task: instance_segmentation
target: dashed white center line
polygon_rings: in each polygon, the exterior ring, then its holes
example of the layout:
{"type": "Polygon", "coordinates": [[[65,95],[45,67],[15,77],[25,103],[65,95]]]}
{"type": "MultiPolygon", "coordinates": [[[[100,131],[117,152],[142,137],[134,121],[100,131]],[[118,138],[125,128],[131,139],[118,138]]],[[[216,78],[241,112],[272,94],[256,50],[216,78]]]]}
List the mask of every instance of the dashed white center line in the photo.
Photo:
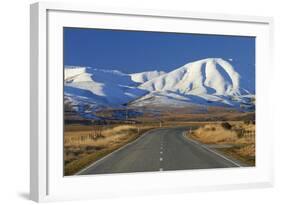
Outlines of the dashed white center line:
{"type": "MultiPolygon", "coordinates": [[[[163,154],[163,142],[161,139],[160,146],[160,155],[162,156],[163,154]]],[[[160,162],[163,161],[163,157],[161,157],[160,158],[160,162]]],[[[163,171],[163,167],[162,169],[160,166],[159,171],[163,171]]]]}

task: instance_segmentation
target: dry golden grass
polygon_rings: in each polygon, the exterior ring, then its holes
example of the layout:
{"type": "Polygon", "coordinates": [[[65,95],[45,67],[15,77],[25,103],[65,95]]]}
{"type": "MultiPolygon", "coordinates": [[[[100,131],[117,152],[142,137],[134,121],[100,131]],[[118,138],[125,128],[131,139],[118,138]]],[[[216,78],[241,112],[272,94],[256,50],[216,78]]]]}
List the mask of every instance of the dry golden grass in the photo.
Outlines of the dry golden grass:
{"type": "Polygon", "coordinates": [[[236,150],[237,154],[238,154],[243,157],[255,157],[255,146],[254,144],[251,144],[247,145],[243,147],[236,150]]]}
{"type": "Polygon", "coordinates": [[[115,143],[121,139],[125,137],[126,138],[130,137],[130,135],[137,132],[137,128],[135,126],[127,125],[121,125],[116,127],[110,128],[99,128],[101,129],[98,134],[94,134],[96,133],[92,130],[80,131],[76,131],[65,132],[64,143],[65,146],[86,146],[84,145],[91,146],[111,146],[112,143],[115,143]]]}
{"type": "Polygon", "coordinates": [[[227,143],[232,143],[238,139],[236,132],[232,130],[227,130],[223,128],[220,124],[209,124],[211,125],[206,125],[202,127],[199,128],[193,132],[193,136],[197,139],[198,139],[202,142],[208,144],[227,143]]]}
{"type": "Polygon", "coordinates": [[[247,163],[251,165],[255,165],[255,125],[250,123],[238,122],[230,122],[230,127],[226,128],[220,124],[216,123],[212,123],[201,127],[193,131],[190,136],[195,139],[201,142],[206,144],[219,145],[230,145],[229,148],[224,148],[221,150],[233,156],[238,158],[247,163]]]}

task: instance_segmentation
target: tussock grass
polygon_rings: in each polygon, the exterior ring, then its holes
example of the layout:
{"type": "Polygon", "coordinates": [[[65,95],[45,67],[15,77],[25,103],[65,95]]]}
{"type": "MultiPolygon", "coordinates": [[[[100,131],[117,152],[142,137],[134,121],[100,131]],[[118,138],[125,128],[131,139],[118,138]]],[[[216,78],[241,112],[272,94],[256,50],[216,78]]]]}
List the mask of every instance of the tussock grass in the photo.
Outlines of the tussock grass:
{"type": "Polygon", "coordinates": [[[137,132],[137,127],[128,125],[122,125],[111,128],[99,128],[101,129],[99,133],[95,135],[92,131],[82,131],[74,132],[76,131],[69,132],[65,132],[64,143],[65,147],[70,146],[87,146],[106,147],[111,146],[112,143],[116,143],[117,141],[122,140],[137,132]]]}
{"type": "Polygon", "coordinates": [[[193,132],[193,136],[197,139],[198,139],[202,142],[208,144],[228,143],[232,143],[238,139],[237,134],[235,131],[231,130],[227,130],[220,125],[218,124],[209,124],[211,125],[206,125],[202,127],[199,128],[193,132]]]}
{"type": "Polygon", "coordinates": [[[220,145],[232,145],[228,148],[220,149],[223,151],[251,165],[255,165],[255,126],[253,123],[245,122],[230,122],[229,126],[222,123],[218,124],[219,123],[208,124],[200,127],[192,132],[190,136],[195,139],[205,144],[220,145]]]}

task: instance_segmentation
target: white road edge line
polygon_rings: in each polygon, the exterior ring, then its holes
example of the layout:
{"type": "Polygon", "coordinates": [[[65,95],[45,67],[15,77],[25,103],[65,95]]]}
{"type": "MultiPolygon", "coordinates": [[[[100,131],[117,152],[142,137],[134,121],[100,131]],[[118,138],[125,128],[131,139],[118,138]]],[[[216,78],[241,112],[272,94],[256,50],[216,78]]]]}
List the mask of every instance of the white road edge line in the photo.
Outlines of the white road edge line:
{"type": "Polygon", "coordinates": [[[150,130],[146,132],[139,137],[135,140],[123,146],[122,146],[116,150],[115,150],[112,152],[108,154],[96,161],[91,164],[83,169],[74,174],[73,176],[78,175],[79,175],[83,172],[95,165],[101,161],[104,160],[112,155],[117,152],[129,146],[134,143],[135,143],[140,140],[140,139],[144,137],[151,132],[156,130],[157,129],[153,129],[151,130],[150,130]]]}
{"type": "MultiPolygon", "coordinates": [[[[194,143],[201,146],[207,150],[215,154],[228,161],[239,167],[243,167],[241,165],[228,158],[221,154],[209,148],[205,145],[198,142],[192,139],[189,138],[187,139],[194,143]]],[[[185,132],[185,130],[182,134],[182,135],[186,140],[185,132]]]]}

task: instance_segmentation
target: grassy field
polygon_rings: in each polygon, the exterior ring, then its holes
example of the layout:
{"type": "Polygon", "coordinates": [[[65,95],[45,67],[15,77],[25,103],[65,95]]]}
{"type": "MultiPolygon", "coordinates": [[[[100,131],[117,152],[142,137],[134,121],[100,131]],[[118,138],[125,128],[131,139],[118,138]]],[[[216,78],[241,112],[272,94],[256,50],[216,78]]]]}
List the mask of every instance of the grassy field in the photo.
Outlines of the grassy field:
{"type": "Polygon", "coordinates": [[[190,137],[201,142],[202,143],[207,144],[211,147],[215,148],[233,157],[238,159],[248,165],[253,166],[255,165],[255,124],[248,122],[241,121],[237,122],[229,122],[213,123],[209,123],[205,125],[200,127],[189,134],[190,137]]]}

